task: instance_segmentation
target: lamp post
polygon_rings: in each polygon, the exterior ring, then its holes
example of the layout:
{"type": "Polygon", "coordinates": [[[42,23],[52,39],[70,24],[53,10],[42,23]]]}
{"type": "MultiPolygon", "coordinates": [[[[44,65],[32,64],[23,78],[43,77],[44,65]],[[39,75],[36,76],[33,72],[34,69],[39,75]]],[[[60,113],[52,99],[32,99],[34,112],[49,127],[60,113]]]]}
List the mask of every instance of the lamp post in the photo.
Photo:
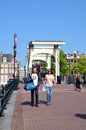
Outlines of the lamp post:
{"type": "Polygon", "coordinates": [[[71,65],[70,67],[71,63],[71,55],[69,54],[67,55],[68,67],[68,82],[70,85],[71,81],[71,65]]]}
{"type": "Polygon", "coordinates": [[[16,52],[17,42],[17,34],[14,34],[14,47],[13,45],[14,53],[14,80],[16,78],[15,71],[15,64],[16,54],[17,50],[16,52]]]}
{"type": "Polygon", "coordinates": [[[18,73],[17,77],[19,80],[20,75],[19,71],[20,73],[20,63],[18,63],[17,68],[18,73]]]}
{"type": "Polygon", "coordinates": [[[67,55],[68,67],[68,74],[70,77],[70,54],[67,55]]]}
{"type": "Polygon", "coordinates": [[[26,77],[26,66],[24,66],[24,77],[26,77]]]}
{"type": "Polygon", "coordinates": [[[70,75],[70,58],[69,60],[69,77],[70,75]]]}

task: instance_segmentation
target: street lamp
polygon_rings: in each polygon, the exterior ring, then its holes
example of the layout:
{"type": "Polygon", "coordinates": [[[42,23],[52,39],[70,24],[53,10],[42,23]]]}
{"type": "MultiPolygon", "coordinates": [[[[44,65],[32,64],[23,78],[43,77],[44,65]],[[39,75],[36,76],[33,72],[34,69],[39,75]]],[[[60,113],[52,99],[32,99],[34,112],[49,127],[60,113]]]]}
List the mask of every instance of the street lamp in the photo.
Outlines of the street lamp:
{"type": "Polygon", "coordinates": [[[71,71],[71,67],[70,69],[71,65],[70,67],[71,62],[70,57],[71,59],[71,55],[69,54],[67,55],[68,67],[68,83],[71,83],[71,75],[70,77],[71,71]]]}
{"type": "Polygon", "coordinates": [[[68,73],[70,77],[70,54],[67,55],[68,67],[68,73]]]}
{"type": "Polygon", "coordinates": [[[16,54],[17,50],[16,52],[17,42],[17,34],[14,34],[14,48],[13,46],[14,52],[14,80],[16,76],[15,73],[15,62],[16,54]]]}
{"type": "Polygon", "coordinates": [[[26,77],[26,66],[24,66],[24,77],[26,77]]]}
{"type": "Polygon", "coordinates": [[[70,58],[69,60],[69,77],[70,75],[70,58]]]}

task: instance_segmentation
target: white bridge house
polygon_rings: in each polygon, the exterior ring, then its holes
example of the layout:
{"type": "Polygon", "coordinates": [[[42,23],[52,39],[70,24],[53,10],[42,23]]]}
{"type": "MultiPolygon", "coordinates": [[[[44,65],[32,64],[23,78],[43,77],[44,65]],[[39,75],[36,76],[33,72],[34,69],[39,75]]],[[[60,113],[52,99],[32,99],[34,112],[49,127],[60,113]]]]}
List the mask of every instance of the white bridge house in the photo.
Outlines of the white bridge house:
{"type": "Polygon", "coordinates": [[[59,57],[60,51],[60,46],[66,43],[63,41],[33,41],[29,42],[29,43],[27,47],[27,51],[26,62],[26,74],[32,73],[32,64],[34,60],[38,60],[39,61],[41,60],[46,62],[47,64],[47,69],[51,68],[51,56],[52,54],[55,58],[55,71],[56,77],[60,75],[60,68],[59,70],[60,66],[60,61],[59,57]]]}

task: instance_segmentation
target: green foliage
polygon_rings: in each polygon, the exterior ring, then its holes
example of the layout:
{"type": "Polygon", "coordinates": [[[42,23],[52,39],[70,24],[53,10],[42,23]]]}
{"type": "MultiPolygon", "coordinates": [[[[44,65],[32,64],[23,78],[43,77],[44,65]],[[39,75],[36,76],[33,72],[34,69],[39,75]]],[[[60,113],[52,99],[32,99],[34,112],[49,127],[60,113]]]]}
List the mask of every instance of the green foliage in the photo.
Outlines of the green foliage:
{"type": "Polygon", "coordinates": [[[54,75],[55,77],[55,57],[53,56],[51,56],[51,66],[52,72],[54,75]]]}
{"type": "Polygon", "coordinates": [[[1,62],[0,64],[0,70],[1,68],[1,62]]]}
{"type": "MultiPolygon", "coordinates": [[[[60,67],[60,75],[64,76],[68,75],[68,64],[66,60],[66,55],[61,49],[60,52],[60,63],[59,61],[60,67]]],[[[53,56],[51,56],[51,68],[54,75],[55,75],[55,57],[53,56]]]]}
{"type": "Polygon", "coordinates": [[[77,63],[73,63],[72,68],[72,69],[76,71],[80,71],[81,74],[84,75],[86,74],[86,57],[82,56],[78,59],[77,58],[77,63]]]}
{"type": "MultiPolygon", "coordinates": [[[[78,58],[76,63],[74,63],[70,64],[71,72],[72,70],[76,72],[76,71],[80,71],[81,74],[84,75],[86,74],[86,57],[84,56],[80,56],[82,57],[78,58]]],[[[63,50],[60,50],[60,63],[59,61],[60,67],[60,74],[61,76],[65,76],[68,75],[69,68],[69,64],[66,59],[66,55],[63,50]]],[[[51,56],[51,68],[54,75],[55,75],[55,57],[53,56],[51,56]]],[[[42,66],[45,71],[47,70],[47,63],[45,61],[41,61],[42,66]]]]}
{"type": "Polygon", "coordinates": [[[60,50],[60,75],[64,76],[68,75],[68,64],[66,60],[66,55],[63,50],[60,50]]]}
{"type": "MultiPolygon", "coordinates": [[[[60,75],[64,76],[68,75],[68,64],[66,60],[66,53],[65,55],[64,51],[60,50],[60,63],[59,61],[60,67],[60,75]]],[[[54,75],[55,75],[55,57],[53,56],[51,56],[51,68],[54,75]]],[[[45,70],[46,72],[47,68],[47,63],[45,61],[41,61],[41,63],[43,70],[45,70]]]]}
{"type": "Polygon", "coordinates": [[[44,71],[48,70],[47,69],[47,63],[44,61],[40,61],[40,65],[41,64],[44,71]]]}

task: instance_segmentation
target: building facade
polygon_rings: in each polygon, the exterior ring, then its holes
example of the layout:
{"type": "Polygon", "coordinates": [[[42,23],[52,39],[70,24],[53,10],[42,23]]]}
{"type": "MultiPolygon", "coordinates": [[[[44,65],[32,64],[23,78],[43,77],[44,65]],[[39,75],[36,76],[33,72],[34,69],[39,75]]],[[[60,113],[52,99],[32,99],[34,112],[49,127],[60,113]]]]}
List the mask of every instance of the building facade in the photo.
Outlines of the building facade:
{"type": "MultiPolygon", "coordinates": [[[[14,70],[14,58],[12,54],[4,54],[0,53],[0,84],[5,84],[3,85],[7,84],[7,82],[8,80],[13,78],[14,70]]],[[[20,66],[19,68],[19,63],[17,59],[15,61],[15,73],[16,77],[19,76],[19,70],[20,66]]]]}
{"type": "Polygon", "coordinates": [[[69,54],[67,54],[67,60],[69,67],[69,75],[75,74],[75,70],[73,70],[72,71],[71,66],[73,63],[77,63],[77,59],[79,59],[80,58],[79,53],[78,51],[75,51],[69,54]]]}

